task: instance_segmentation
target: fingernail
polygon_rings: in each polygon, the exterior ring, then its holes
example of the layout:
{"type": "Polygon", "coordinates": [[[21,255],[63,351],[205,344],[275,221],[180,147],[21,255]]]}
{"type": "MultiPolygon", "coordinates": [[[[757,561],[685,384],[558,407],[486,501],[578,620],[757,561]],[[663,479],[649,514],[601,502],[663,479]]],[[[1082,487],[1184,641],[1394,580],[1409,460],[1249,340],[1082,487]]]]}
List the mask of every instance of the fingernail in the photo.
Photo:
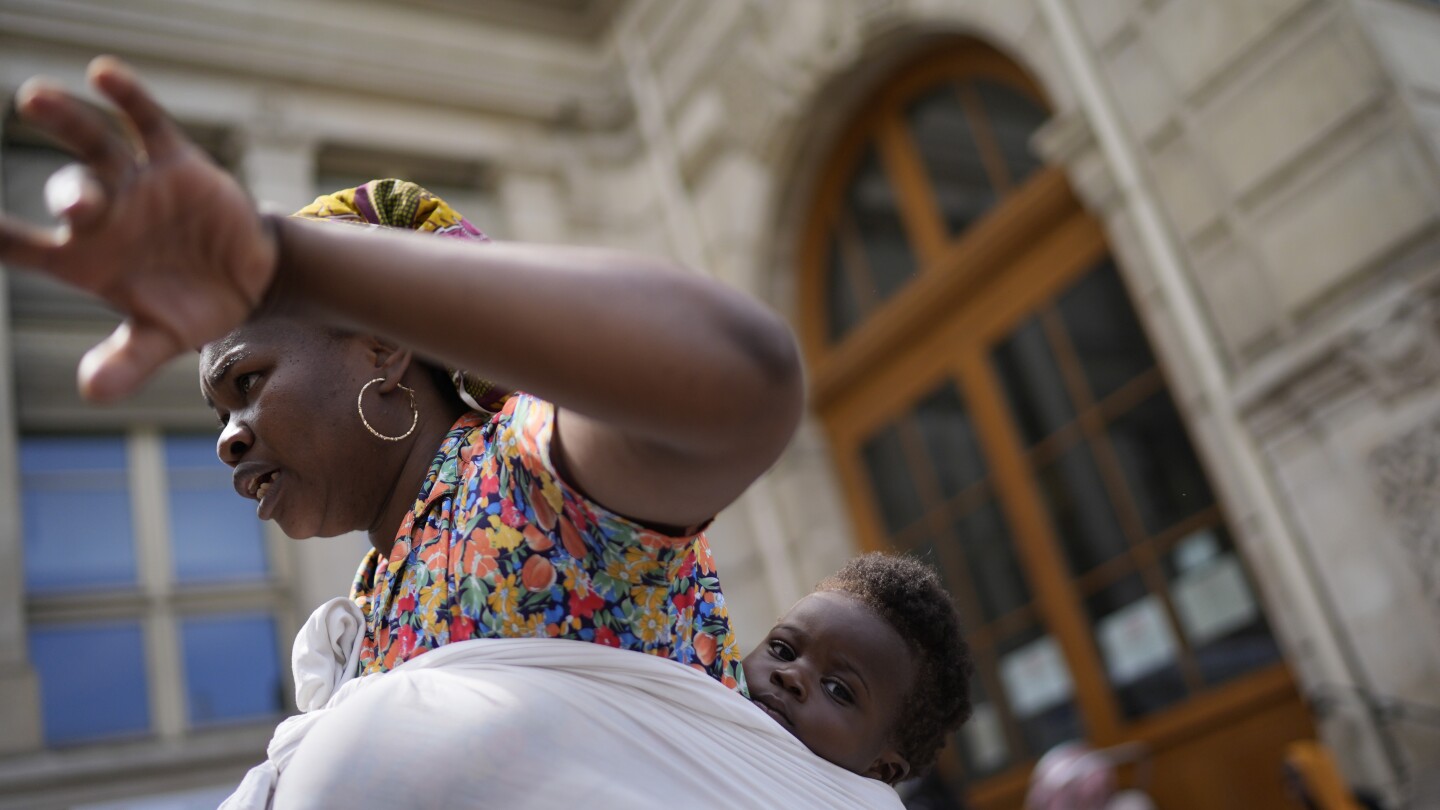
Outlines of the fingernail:
{"type": "Polygon", "coordinates": [[[61,90],[61,85],[53,79],[41,76],[35,76],[22,83],[15,94],[16,105],[23,110],[33,108],[37,103],[42,104],[46,101],[46,96],[55,94],[61,90]]]}
{"type": "Polygon", "coordinates": [[[107,338],[91,348],[83,355],[77,369],[77,381],[81,396],[92,402],[102,403],[115,399],[116,378],[121,372],[115,368],[115,356],[117,349],[125,340],[131,330],[128,322],[122,324],[107,338]]]}
{"type": "Polygon", "coordinates": [[[102,55],[93,59],[88,66],[87,73],[93,79],[103,72],[128,78],[132,75],[127,65],[115,56],[109,55],[102,55]]]}
{"type": "Polygon", "coordinates": [[[99,190],[84,167],[78,164],[70,164],[52,174],[45,184],[44,193],[47,208],[53,216],[64,218],[71,212],[81,206],[98,202],[99,190]]]}

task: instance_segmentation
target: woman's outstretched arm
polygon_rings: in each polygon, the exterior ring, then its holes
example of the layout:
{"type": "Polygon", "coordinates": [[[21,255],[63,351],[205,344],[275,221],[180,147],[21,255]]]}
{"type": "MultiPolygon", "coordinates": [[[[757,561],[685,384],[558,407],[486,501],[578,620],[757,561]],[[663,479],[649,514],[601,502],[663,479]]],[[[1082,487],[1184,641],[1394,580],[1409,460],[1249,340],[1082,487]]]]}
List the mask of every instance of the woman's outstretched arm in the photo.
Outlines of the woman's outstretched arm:
{"type": "Polygon", "coordinates": [[[126,315],[126,322],[81,363],[81,391],[98,400],[130,394],[168,358],[227,333],[262,306],[336,326],[383,335],[423,355],[549,399],[558,405],[562,460],[575,483],[610,509],[651,521],[687,526],[705,519],[734,499],[782,451],[798,420],[803,398],[799,359],[789,330],[778,317],[741,294],[660,261],[614,251],[508,244],[480,246],[411,234],[258,216],[240,188],[184,137],[122,64],[102,58],[91,65],[91,82],[118,106],[141,142],[139,153],[96,111],[56,87],[32,83],[23,88],[17,102],[22,115],[76,152],[89,168],[89,176],[72,175],[48,188],[51,206],[70,223],[65,233],[47,233],[0,219],[0,260],[35,268],[99,295],[126,315]]]}

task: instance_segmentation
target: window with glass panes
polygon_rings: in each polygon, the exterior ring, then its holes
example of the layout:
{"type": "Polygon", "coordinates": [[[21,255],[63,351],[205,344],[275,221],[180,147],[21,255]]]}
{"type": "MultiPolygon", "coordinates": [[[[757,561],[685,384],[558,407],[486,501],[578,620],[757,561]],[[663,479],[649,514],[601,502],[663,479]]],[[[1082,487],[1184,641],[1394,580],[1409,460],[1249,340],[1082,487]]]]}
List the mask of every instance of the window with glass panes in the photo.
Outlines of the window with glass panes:
{"type": "Polygon", "coordinates": [[[20,436],[19,453],[29,656],[39,678],[43,740],[52,747],[175,734],[230,725],[273,722],[287,707],[278,605],[282,595],[266,533],[251,504],[234,493],[229,470],[215,456],[213,436],[138,431],[126,434],[32,434],[20,436]]]}
{"type": "Polygon", "coordinates": [[[1106,745],[1148,733],[1183,705],[1213,724],[1228,695],[1264,692],[1273,701],[1299,703],[1223,513],[1100,229],[1078,205],[1059,171],[1043,167],[1030,142],[1048,115],[1036,85],[998,52],[970,42],[921,60],[879,91],[838,145],[822,180],[802,249],[802,339],[811,362],[814,403],[828,430],[851,511],[866,545],[913,553],[936,567],[956,597],[976,659],[973,719],[958,733],[941,766],[952,782],[967,784],[972,804],[1006,806],[1032,761],[1057,744],[1082,739],[1106,745]]]}

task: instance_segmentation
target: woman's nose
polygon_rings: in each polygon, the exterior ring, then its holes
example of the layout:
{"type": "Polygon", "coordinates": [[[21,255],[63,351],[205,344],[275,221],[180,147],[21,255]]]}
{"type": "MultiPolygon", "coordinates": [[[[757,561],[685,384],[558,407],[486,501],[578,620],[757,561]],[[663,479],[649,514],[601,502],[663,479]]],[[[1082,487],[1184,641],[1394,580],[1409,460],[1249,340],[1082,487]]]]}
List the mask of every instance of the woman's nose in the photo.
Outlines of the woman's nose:
{"type": "Polygon", "coordinates": [[[797,700],[803,702],[809,693],[806,684],[806,679],[794,665],[773,670],[771,676],[772,683],[795,696],[797,700]]]}
{"type": "Polygon", "coordinates": [[[254,440],[253,432],[246,423],[232,416],[221,432],[217,444],[217,455],[222,462],[233,467],[241,461],[245,453],[253,446],[254,440]]]}

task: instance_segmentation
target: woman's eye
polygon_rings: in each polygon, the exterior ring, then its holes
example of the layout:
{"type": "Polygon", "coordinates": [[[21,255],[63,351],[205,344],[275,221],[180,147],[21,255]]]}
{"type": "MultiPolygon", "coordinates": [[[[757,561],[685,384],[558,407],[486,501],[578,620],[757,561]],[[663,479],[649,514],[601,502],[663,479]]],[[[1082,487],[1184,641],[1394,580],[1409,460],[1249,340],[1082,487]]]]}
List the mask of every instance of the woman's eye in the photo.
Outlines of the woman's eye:
{"type": "Polygon", "coordinates": [[[835,698],[843,703],[854,704],[854,695],[846,685],[839,681],[829,680],[824,683],[825,689],[835,698]]]}
{"type": "Polygon", "coordinates": [[[238,390],[243,394],[248,394],[254,386],[260,375],[256,372],[251,372],[237,377],[235,383],[238,390]]]}
{"type": "Polygon", "coordinates": [[[792,661],[795,657],[793,650],[788,645],[781,641],[775,640],[771,640],[769,647],[771,652],[783,661],[792,661]]]}

